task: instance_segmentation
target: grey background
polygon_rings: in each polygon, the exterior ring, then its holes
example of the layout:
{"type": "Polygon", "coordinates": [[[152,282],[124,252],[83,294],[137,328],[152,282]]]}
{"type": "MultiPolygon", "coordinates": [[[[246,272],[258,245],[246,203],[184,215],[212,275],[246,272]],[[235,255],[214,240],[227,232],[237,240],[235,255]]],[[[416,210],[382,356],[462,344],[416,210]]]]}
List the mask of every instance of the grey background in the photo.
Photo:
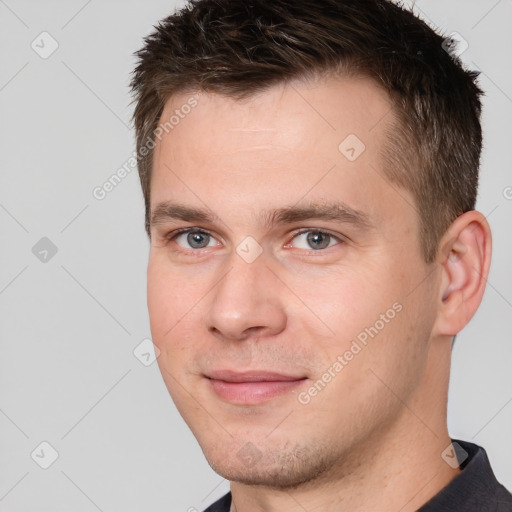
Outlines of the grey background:
{"type": "MultiPolygon", "coordinates": [[[[144,289],[148,244],[143,228],[143,203],[135,168],[101,201],[92,195],[134,152],[134,134],[127,128],[131,112],[127,85],[134,62],[132,55],[158,20],[174,11],[175,1],[28,1],[0,0],[0,131],[0,220],[2,246],[0,268],[0,511],[175,511],[200,510],[228,490],[228,483],[210,469],[194,439],[175,410],[155,363],[146,367],[132,352],[150,334],[144,289]],[[45,60],[30,46],[42,31],[48,31],[60,46],[45,60]],[[40,443],[48,442],[60,456],[47,470],[38,466],[51,458],[51,450],[40,443]],[[48,248],[45,236],[57,247],[57,254],[36,253],[48,248]]],[[[510,62],[512,3],[508,1],[428,1],[416,2],[416,11],[448,34],[457,30],[470,45],[462,56],[465,62],[482,70],[481,85],[486,91],[484,118],[485,141],[478,208],[487,216],[494,233],[494,253],[489,283],[481,308],[455,344],[449,402],[450,436],[475,442],[487,448],[497,478],[512,490],[512,371],[512,274],[511,199],[511,170],[512,80],[510,62]]]]}

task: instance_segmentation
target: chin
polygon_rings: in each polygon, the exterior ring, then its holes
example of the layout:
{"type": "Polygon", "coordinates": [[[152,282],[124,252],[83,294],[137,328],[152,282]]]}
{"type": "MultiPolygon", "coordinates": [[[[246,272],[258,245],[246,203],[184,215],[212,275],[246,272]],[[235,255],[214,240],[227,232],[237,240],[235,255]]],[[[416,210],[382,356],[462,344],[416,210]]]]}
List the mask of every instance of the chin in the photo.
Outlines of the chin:
{"type": "Polygon", "coordinates": [[[292,489],[317,480],[331,471],[338,461],[332,450],[319,447],[305,447],[300,445],[280,447],[267,447],[262,451],[249,442],[233,454],[232,450],[224,450],[213,451],[203,450],[209,464],[215,472],[229,481],[251,486],[262,486],[279,489],[292,489]]]}

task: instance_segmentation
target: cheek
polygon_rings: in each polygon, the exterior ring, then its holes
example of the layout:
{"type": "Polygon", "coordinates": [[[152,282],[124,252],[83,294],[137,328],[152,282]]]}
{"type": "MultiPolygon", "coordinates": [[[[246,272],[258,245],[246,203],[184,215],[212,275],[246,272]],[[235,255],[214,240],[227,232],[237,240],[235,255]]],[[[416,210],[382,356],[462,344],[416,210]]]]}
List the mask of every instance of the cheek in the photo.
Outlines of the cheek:
{"type": "Polygon", "coordinates": [[[375,268],[370,265],[360,266],[350,266],[337,267],[321,273],[317,272],[311,273],[305,272],[297,273],[289,285],[301,302],[292,297],[294,303],[297,302],[297,306],[294,310],[301,322],[311,330],[325,337],[327,345],[338,351],[379,320],[380,329],[380,315],[389,311],[389,317],[395,317],[393,306],[400,294],[397,282],[384,278],[382,268],[375,268]]]}
{"type": "Polygon", "coordinates": [[[161,262],[158,257],[150,257],[147,276],[147,300],[151,331],[154,344],[163,352],[170,348],[169,344],[180,345],[178,333],[182,330],[182,324],[193,311],[194,305],[197,301],[197,283],[191,282],[177,272],[173,272],[166,268],[165,262],[161,262]]]}
{"type": "MultiPolygon", "coordinates": [[[[327,274],[310,279],[303,273],[297,276],[290,286],[311,310],[295,308],[296,319],[302,331],[308,331],[308,339],[315,343],[315,351],[320,363],[318,370],[324,372],[335,364],[339,356],[343,356],[343,370],[338,372],[332,390],[338,387],[368,386],[368,382],[376,379],[370,369],[383,376],[388,381],[394,381],[402,375],[405,381],[413,377],[403,373],[403,366],[418,368],[424,358],[429,336],[431,319],[424,309],[425,302],[429,300],[421,288],[410,294],[414,274],[405,267],[386,260],[377,267],[369,265],[334,269],[327,274]]],[[[382,385],[378,382],[373,382],[378,387],[382,385]]]]}
{"type": "Polygon", "coordinates": [[[176,288],[175,284],[153,264],[150,264],[148,268],[147,283],[147,301],[153,342],[161,349],[161,343],[166,333],[173,325],[178,317],[176,307],[179,303],[174,292],[176,288]]]}
{"type": "Polygon", "coordinates": [[[208,338],[205,330],[204,315],[208,294],[212,285],[207,272],[196,269],[179,269],[171,266],[164,254],[155,254],[150,257],[147,275],[147,298],[151,332],[153,342],[160,351],[158,362],[164,380],[173,399],[180,400],[180,395],[183,391],[174,378],[184,384],[185,380],[192,379],[195,372],[197,356],[208,348],[208,338]]]}
{"type": "MultiPolygon", "coordinates": [[[[182,401],[185,405],[186,399],[182,391],[183,370],[189,368],[187,364],[189,357],[187,353],[192,345],[191,334],[187,328],[188,313],[193,305],[192,298],[178,275],[165,271],[165,267],[159,266],[150,260],[147,277],[147,298],[151,333],[153,342],[160,352],[157,361],[163,379],[169,393],[179,410],[183,407],[182,401]]],[[[194,404],[188,404],[189,409],[194,404]]]]}

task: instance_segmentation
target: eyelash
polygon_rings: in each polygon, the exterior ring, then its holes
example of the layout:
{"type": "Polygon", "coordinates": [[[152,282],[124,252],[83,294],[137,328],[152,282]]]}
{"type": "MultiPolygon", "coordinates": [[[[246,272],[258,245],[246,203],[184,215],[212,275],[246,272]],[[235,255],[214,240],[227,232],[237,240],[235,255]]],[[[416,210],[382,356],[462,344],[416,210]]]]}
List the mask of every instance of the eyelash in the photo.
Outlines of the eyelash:
{"type": "MultiPolygon", "coordinates": [[[[216,240],[215,236],[207,230],[195,227],[188,228],[185,228],[173,231],[164,236],[167,243],[168,243],[176,239],[179,235],[195,232],[208,235],[216,240]]],[[[291,240],[295,239],[299,235],[312,232],[327,235],[334,239],[339,243],[334,245],[345,244],[347,240],[340,236],[325,230],[310,228],[304,228],[293,233],[291,240]]],[[[208,247],[195,249],[186,249],[180,248],[180,252],[191,253],[197,254],[208,247]]],[[[311,249],[298,249],[310,253],[321,253],[334,246],[331,246],[326,248],[317,250],[311,249]]],[[[289,246],[289,243],[285,244],[289,246]]]]}

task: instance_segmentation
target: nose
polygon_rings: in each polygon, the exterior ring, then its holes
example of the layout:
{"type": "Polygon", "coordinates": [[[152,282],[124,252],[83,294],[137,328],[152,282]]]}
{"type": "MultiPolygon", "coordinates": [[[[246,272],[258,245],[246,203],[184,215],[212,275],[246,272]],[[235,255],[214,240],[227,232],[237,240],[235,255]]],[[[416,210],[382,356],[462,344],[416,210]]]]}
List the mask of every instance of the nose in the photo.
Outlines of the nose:
{"type": "Polygon", "coordinates": [[[208,324],[208,330],[217,337],[224,340],[236,340],[240,341],[248,339],[276,335],[285,329],[287,320],[285,307],[282,300],[283,296],[283,285],[276,276],[267,266],[264,254],[249,264],[234,252],[228,263],[228,270],[209,295],[210,302],[206,320],[208,324]]]}

